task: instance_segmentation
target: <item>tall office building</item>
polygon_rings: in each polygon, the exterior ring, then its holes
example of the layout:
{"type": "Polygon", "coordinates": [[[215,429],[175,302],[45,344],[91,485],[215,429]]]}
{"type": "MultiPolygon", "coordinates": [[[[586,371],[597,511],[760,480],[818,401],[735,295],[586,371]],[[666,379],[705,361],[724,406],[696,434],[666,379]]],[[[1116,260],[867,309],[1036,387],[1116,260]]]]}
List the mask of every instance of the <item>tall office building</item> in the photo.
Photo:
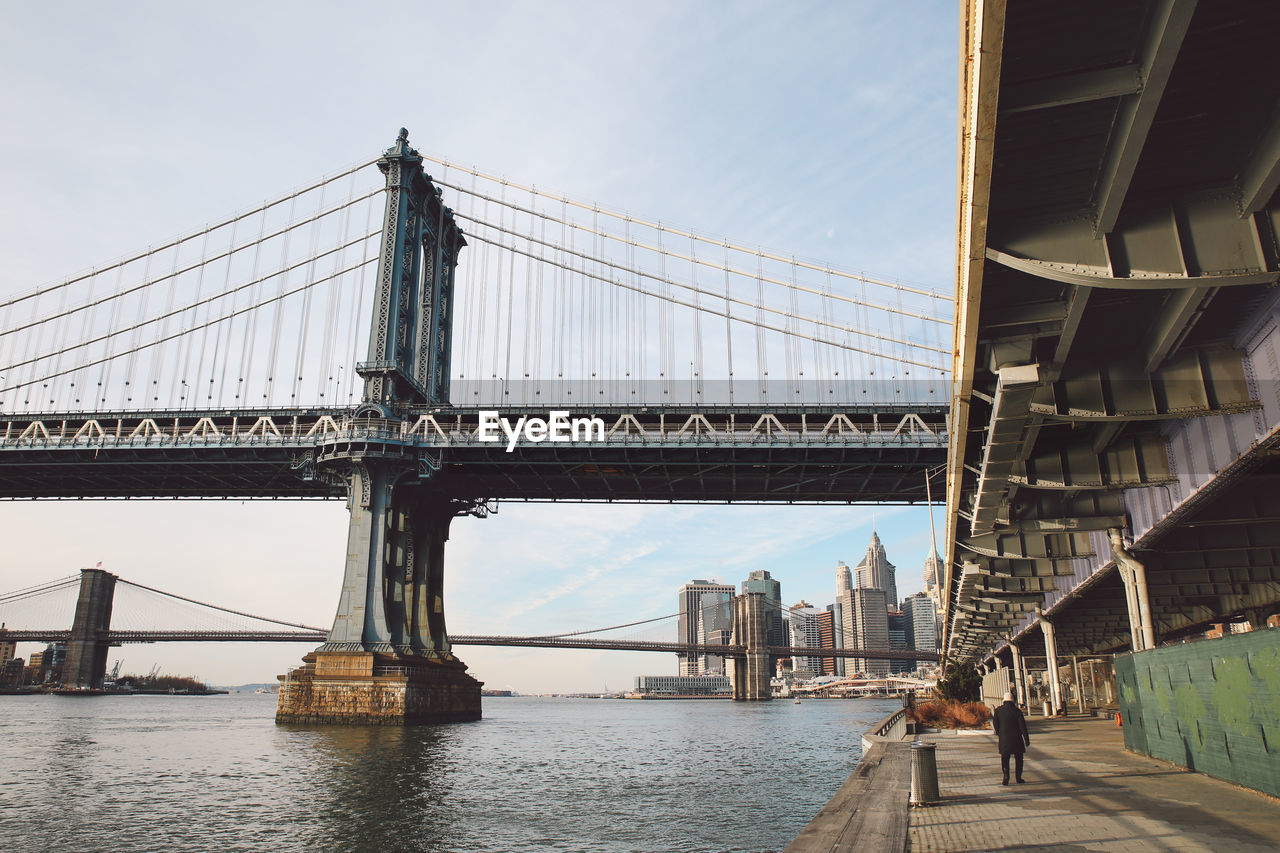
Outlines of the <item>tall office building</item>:
{"type": "MultiPolygon", "coordinates": [[[[823,649],[831,649],[842,648],[835,641],[835,634],[833,606],[828,604],[827,608],[817,614],[816,620],[818,627],[820,639],[819,647],[823,649]]],[[[819,673],[825,675],[836,675],[836,658],[820,658],[820,668],[819,673]]]]}
{"type": "Polygon", "coordinates": [[[748,575],[748,579],[742,583],[741,590],[743,594],[752,593],[762,593],[766,598],[765,613],[766,639],[769,646],[787,646],[787,629],[783,617],[784,609],[781,602],[780,582],[772,577],[768,570],[753,570],[748,575]]]}
{"type": "Polygon", "coordinates": [[[895,566],[888,562],[885,549],[876,532],[874,531],[864,559],[854,568],[858,587],[884,590],[886,598],[887,608],[896,609],[898,604],[895,570],[895,566]]]}
{"type": "MultiPolygon", "coordinates": [[[[841,649],[846,648],[844,641],[843,620],[843,606],[838,596],[837,601],[825,608],[825,613],[831,624],[831,640],[833,649],[841,649]]],[[[824,667],[824,673],[840,676],[846,676],[847,658],[832,658],[824,667]]]]}
{"type": "MultiPolygon", "coordinates": [[[[704,580],[693,580],[678,589],[678,635],[681,642],[696,644],[727,644],[732,628],[731,600],[734,594],[734,586],[704,580]]],[[[724,656],[703,653],[698,655],[678,654],[680,675],[724,674],[724,656]]]]}
{"type": "Polygon", "coordinates": [[[939,615],[944,612],[940,582],[942,562],[940,557],[935,553],[925,560],[923,568],[924,582],[924,591],[933,603],[936,611],[939,615]]]}
{"type": "Polygon", "coordinates": [[[836,592],[837,596],[844,592],[848,592],[853,588],[852,575],[849,566],[843,561],[838,561],[836,572],[836,592]]]}
{"type": "MultiPolygon", "coordinates": [[[[885,591],[875,588],[859,587],[848,593],[848,605],[844,607],[845,648],[864,650],[884,650],[890,648],[888,618],[885,591]]],[[[857,669],[873,677],[881,677],[887,675],[890,669],[889,661],[882,659],[857,659],[857,669]]]]}
{"type": "MultiPolygon", "coordinates": [[[[822,648],[822,637],[818,619],[819,611],[804,600],[789,608],[788,626],[789,630],[789,645],[796,647],[822,648]]],[[[793,672],[807,670],[814,675],[822,674],[822,658],[793,655],[793,672]]]]}
{"type": "MultiPolygon", "coordinates": [[[[904,611],[892,610],[887,612],[889,648],[897,650],[909,650],[907,621],[904,611]]],[[[912,659],[902,658],[889,660],[891,674],[898,674],[910,672],[916,667],[912,659]]]]}
{"type": "Polygon", "coordinates": [[[936,612],[933,598],[925,591],[907,597],[904,601],[904,612],[906,619],[907,638],[911,648],[921,651],[937,652],[938,638],[936,612]]]}

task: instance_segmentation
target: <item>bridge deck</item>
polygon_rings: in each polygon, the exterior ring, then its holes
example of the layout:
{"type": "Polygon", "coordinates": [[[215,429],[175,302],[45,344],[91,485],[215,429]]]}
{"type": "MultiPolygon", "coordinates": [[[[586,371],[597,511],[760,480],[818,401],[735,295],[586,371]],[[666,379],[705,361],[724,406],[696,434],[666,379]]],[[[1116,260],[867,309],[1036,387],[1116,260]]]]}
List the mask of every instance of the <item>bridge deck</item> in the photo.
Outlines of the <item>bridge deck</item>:
{"type": "MultiPolygon", "coordinates": [[[[218,498],[343,498],[346,484],[324,473],[327,459],[394,456],[417,466],[446,495],[462,498],[533,500],[824,502],[912,502],[924,499],[923,471],[944,461],[947,441],[945,407],[934,405],[865,407],[601,407],[572,417],[599,417],[602,428],[573,442],[522,441],[508,451],[508,438],[499,429],[497,441],[485,441],[478,428],[479,406],[413,411],[403,420],[356,419],[352,409],[74,413],[0,417],[0,498],[165,497],[218,498]]],[[[513,424],[523,415],[547,418],[547,411],[524,408],[502,412],[513,424]]]]}

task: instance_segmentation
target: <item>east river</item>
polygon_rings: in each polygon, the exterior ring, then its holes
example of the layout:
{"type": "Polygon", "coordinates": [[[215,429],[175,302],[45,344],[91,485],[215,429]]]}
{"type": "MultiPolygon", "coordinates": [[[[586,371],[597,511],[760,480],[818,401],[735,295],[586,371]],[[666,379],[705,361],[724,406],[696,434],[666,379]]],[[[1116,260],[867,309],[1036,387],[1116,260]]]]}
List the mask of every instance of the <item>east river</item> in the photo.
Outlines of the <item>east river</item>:
{"type": "Polygon", "coordinates": [[[276,726],[274,695],[233,694],[221,696],[94,697],[0,696],[0,849],[28,851],[211,851],[318,850],[381,851],[781,851],[837,790],[859,759],[861,733],[901,704],[896,700],[788,700],[751,704],[722,701],[644,701],[486,697],[484,720],[475,723],[409,728],[276,726]]]}

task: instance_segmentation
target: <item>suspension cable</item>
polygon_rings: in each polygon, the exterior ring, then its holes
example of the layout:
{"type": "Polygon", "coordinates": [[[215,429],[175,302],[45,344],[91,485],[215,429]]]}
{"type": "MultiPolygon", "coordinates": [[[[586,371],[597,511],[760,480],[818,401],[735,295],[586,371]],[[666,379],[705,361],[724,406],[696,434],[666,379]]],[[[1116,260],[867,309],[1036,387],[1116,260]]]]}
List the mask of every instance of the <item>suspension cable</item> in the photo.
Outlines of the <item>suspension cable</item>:
{"type": "MultiPolygon", "coordinates": [[[[507,228],[455,212],[456,217],[466,219],[493,230],[537,244],[551,247],[585,260],[608,266],[615,270],[660,282],[723,301],[832,329],[918,349],[928,350],[943,355],[949,354],[949,350],[883,335],[814,318],[704,289],[672,279],[663,277],[637,269],[628,267],[607,259],[550,244],[532,236],[519,234],[507,228]]],[[[803,287],[787,285],[793,293],[798,289],[821,295],[821,291],[810,291],[803,287]]],[[[680,255],[673,252],[671,256],[701,263],[698,259],[680,255]]],[[[512,247],[491,243],[505,249],[514,250],[512,247]]],[[[726,273],[735,272],[746,275],[740,271],[725,270],[726,273]]],[[[612,281],[594,275],[597,280],[612,281]]],[[[695,310],[702,310],[701,306],[695,306],[695,310]]],[[[895,313],[895,309],[882,309],[895,313]]]]}
{"type": "MultiPolygon", "coordinates": [[[[631,290],[650,297],[751,325],[787,336],[798,337],[839,348],[876,357],[884,357],[881,353],[828,339],[814,336],[741,317],[737,317],[709,306],[701,306],[673,297],[664,296],[617,280],[605,278],[582,271],[583,275],[594,280],[631,290]]],[[[904,358],[894,358],[894,362],[935,370],[946,371],[940,365],[904,358]]],[[[469,238],[509,251],[523,255],[531,254],[473,234],[468,234],[469,238]]],[[[543,263],[548,263],[571,272],[580,272],[570,267],[543,258],[543,263]]]]}
{"type": "MultiPolygon", "coordinates": [[[[838,301],[911,317],[915,319],[948,326],[953,325],[950,319],[881,304],[827,292],[801,285],[796,282],[777,279],[730,266],[727,261],[722,265],[705,258],[700,258],[604,231],[598,230],[571,220],[563,220],[550,214],[538,210],[500,201],[480,193],[437,180],[442,185],[466,194],[474,194],[483,199],[495,201],[522,212],[636,248],[659,253],[719,270],[814,295],[827,296],[838,301]]],[[[749,251],[744,249],[737,249],[727,242],[711,244],[723,247],[727,251],[749,251]]],[[[756,257],[778,260],[776,257],[760,253],[753,253],[756,257]]],[[[853,278],[863,283],[878,283],[873,279],[853,278]]],[[[791,266],[805,266],[797,261],[784,261],[791,266]]],[[[828,275],[839,274],[827,270],[828,275]]],[[[454,212],[462,218],[471,218],[454,212]]]]}
{"type": "Polygon", "coordinates": [[[354,271],[378,260],[379,256],[375,255],[335,273],[300,286],[292,290],[269,297],[255,304],[250,305],[206,322],[154,340],[136,345],[130,349],[112,354],[53,373],[12,385],[4,386],[0,391],[8,391],[30,386],[100,364],[156,346],[195,331],[224,322],[243,314],[280,301],[315,286],[354,271]]]}
{"type": "Polygon", "coordinates": [[[78,583],[80,579],[78,575],[71,575],[66,577],[6,593],[0,595],[0,602],[8,602],[22,598],[31,597],[78,583]]]}
{"type": "Polygon", "coordinates": [[[440,158],[422,154],[424,159],[494,182],[588,211],[597,212],[613,218],[664,231],[682,237],[781,262],[796,265],[807,269],[848,279],[867,282],[880,286],[937,300],[952,300],[950,296],[860,274],[849,273],[823,265],[812,264],[737,245],[665,226],[636,217],[555,195],[499,177],[483,173],[440,158]]]}
{"type": "MultiPolygon", "coordinates": [[[[77,349],[81,349],[168,319],[172,317],[232,295],[277,276],[283,276],[289,272],[312,263],[320,258],[339,252],[377,236],[379,232],[373,232],[307,259],[204,299],[139,322],[129,326],[115,328],[94,338],[71,345],[9,365],[6,369],[14,369],[52,358],[77,349]]],[[[241,310],[248,310],[277,301],[284,297],[277,296],[241,310]]],[[[183,329],[178,336],[204,328],[210,324],[205,324],[183,329]]],[[[311,283],[315,284],[331,279],[331,276],[311,283]]],[[[162,340],[169,340],[176,336],[170,336],[162,340]]]]}
{"type": "Polygon", "coordinates": [[[186,242],[263,212],[312,191],[331,182],[347,176],[376,163],[375,159],[366,161],[289,194],[265,203],[251,210],[234,215],[230,218],[191,234],[176,238],[158,247],[150,248],[145,252],[128,257],[102,268],[97,268],[62,282],[44,287],[0,302],[0,308],[6,307],[47,294],[93,277],[101,273],[131,264],[148,256],[180,245],[186,242]]]}
{"type": "MultiPolygon", "coordinates": [[[[228,258],[238,252],[259,245],[293,230],[371,198],[384,191],[380,189],[271,233],[263,235],[251,241],[180,269],[175,269],[169,273],[137,284],[91,301],[80,303],[54,314],[44,316],[7,329],[0,329],[0,337],[23,331],[37,325],[96,307],[111,301],[137,292],[145,288],[167,281],[173,280],[184,274],[203,268],[209,264],[228,258]]],[[[162,251],[158,249],[134,260],[162,251]]]]}
{"type": "Polygon", "coordinates": [[[118,577],[118,582],[164,596],[218,611],[232,614],[264,622],[311,631],[323,631],[323,629],[298,623],[294,623],[267,617],[263,617],[252,614],[215,605],[154,588],[118,577]]]}

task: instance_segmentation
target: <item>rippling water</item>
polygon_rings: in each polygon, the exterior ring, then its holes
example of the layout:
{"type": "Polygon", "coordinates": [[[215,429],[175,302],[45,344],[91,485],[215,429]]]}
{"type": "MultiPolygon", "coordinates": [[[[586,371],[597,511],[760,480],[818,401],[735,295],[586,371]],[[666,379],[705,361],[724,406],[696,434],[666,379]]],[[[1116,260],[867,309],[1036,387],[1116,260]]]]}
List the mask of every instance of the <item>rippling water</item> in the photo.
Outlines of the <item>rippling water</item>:
{"type": "Polygon", "coordinates": [[[145,850],[614,851],[780,851],[838,789],[859,758],[861,733],[900,704],[895,700],[818,700],[749,704],[720,701],[651,701],[488,698],[482,722],[435,727],[385,728],[276,726],[273,695],[238,694],[210,697],[0,697],[0,850],[145,850]]]}

